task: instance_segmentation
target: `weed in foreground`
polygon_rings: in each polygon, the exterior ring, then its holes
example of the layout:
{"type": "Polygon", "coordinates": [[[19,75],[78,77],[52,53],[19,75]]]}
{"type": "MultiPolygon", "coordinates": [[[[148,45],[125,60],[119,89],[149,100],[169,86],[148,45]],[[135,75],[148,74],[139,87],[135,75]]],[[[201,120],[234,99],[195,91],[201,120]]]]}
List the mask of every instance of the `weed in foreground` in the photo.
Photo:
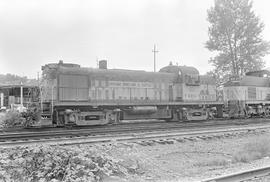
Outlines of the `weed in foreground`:
{"type": "Polygon", "coordinates": [[[258,137],[254,139],[242,147],[238,152],[234,154],[233,159],[233,161],[234,163],[239,162],[247,163],[248,162],[270,156],[270,141],[269,136],[265,136],[263,137],[258,137]]]}
{"type": "Polygon", "coordinates": [[[211,157],[213,158],[208,158],[201,161],[195,164],[195,165],[199,167],[203,167],[208,166],[208,167],[217,166],[223,166],[227,165],[230,161],[227,160],[222,157],[211,157]]]}

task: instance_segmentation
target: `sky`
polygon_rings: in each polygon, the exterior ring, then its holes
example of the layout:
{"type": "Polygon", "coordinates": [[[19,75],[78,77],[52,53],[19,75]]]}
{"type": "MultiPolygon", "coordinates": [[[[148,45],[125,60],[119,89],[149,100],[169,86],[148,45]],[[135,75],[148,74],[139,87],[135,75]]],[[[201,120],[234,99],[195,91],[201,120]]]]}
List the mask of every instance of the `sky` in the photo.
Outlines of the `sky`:
{"type": "MultiPolygon", "coordinates": [[[[97,67],[97,60],[108,60],[108,69],[113,68],[150,71],[154,71],[153,50],[154,43],[159,51],[156,55],[156,69],[158,70],[171,62],[180,65],[193,66],[197,68],[202,75],[214,68],[207,62],[213,54],[205,48],[205,43],[208,39],[207,9],[214,5],[214,0],[116,0],[0,0],[0,74],[8,73],[35,78],[41,73],[41,66],[50,63],[54,63],[60,60],[69,63],[76,63],[86,67],[97,67]]],[[[270,41],[270,0],[253,0],[253,9],[264,23],[265,27],[263,34],[264,39],[270,41]]],[[[270,56],[264,58],[266,67],[270,67],[270,56]]]]}

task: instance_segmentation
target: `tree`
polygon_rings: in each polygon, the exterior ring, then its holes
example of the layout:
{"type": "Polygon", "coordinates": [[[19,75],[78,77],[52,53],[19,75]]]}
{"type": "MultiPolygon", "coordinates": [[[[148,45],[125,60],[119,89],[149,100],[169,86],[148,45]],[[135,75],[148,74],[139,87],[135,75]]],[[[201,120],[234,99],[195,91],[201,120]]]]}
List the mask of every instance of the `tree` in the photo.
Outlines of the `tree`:
{"type": "Polygon", "coordinates": [[[217,53],[216,56],[211,58],[209,62],[212,63],[215,68],[214,73],[222,75],[226,75],[230,74],[238,76],[243,75],[249,71],[261,69],[265,64],[262,58],[267,54],[269,54],[270,47],[270,43],[262,39],[262,32],[264,28],[264,25],[256,15],[252,9],[252,1],[248,0],[215,0],[214,7],[211,7],[208,11],[208,20],[210,24],[208,31],[209,39],[206,43],[206,48],[213,52],[217,53]]]}
{"type": "Polygon", "coordinates": [[[210,76],[210,77],[215,79],[215,84],[218,89],[225,81],[229,79],[229,74],[224,73],[226,74],[222,73],[224,72],[218,72],[218,70],[216,69],[213,70],[208,72],[207,71],[206,75],[210,76]]]}

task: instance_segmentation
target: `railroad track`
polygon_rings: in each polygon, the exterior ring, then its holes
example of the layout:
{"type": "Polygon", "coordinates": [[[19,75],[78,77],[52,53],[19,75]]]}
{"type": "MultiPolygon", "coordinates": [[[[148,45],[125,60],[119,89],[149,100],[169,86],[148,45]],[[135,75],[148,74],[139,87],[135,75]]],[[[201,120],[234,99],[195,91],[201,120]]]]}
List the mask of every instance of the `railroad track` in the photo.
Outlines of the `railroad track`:
{"type": "Polygon", "coordinates": [[[268,180],[264,180],[264,177],[268,177],[268,179],[270,179],[269,177],[270,173],[270,167],[266,167],[262,168],[254,169],[247,171],[245,171],[233,174],[228,175],[215,178],[209,179],[202,181],[203,182],[244,182],[261,181],[268,181],[268,180]]]}
{"type": "Polygon", "coordinates": [[[124,122],[120,124],[114,125],[104,125],[84,126],[75,126],[70,128],[62,127],[63,128],[48,126],[37,126],[25,128],[14,128],[0,129],[0,134],[2,133],[6,133],[11,132],[9,133],[20,132],[27,132],[32,131],[30,132],[43,131],[54,131],[76,129],[98,129],[103,128],[101,129],[107,128],[126,126],[133,127],[137,127],[138,125],[143,126],[152,125],[156,125],[158,124],[163,125],[167,124],[170,125],[171,123],[174,125],[181,125],[185,126],[196,125],[214,125],[212,124],[221,125],[233,124],[237,125],[240,124],[240,125],[244,124],[257,123],[266,123],[270,122],[270,118],[258,118],[238,119],[231,119],[219,118],[221,119],[217,119],[205,121],[196,121],[176,122],[178,121],[173,122],[166,122],[158,120],[153,121],[149,122],[148,121],[144,122],[136,122],[136,121],[129,123],[124,122]]]}
{"type": "Polygon", "coordinates": [[[229,133],[236,132],[256,131],[254,130],[259,129],[265,129],[270,128],[270,124],[265,125],[246,126],[248,125],[243,126],[237,125],[239,126],[211,126],[213,127],[208,126],[203,128],[194,127],[184,128],[159,128],[150,128],[146,129],[145,127],[133,129],[131,128],[124,128],[120,131],[118,130],[104,131],[100,132],[93,130],[91,134],[88,129],[75,131],[50,132],[36,133],[31,132],[27,133],[19,133],[15,134],[0,135],[0,146],[5,147],[15,146],[22,145],[31,145],[39,143],[45,143],[53,145],[71,145],[78,144],[95,143],[99,143],[120,141],[142,141],[142,145],[150,143],[146,141],[165,142],[167,141],[160,141],[163,139],[167,139],[177,141],[190,140],[206,138],[217,136],[215,134],[226,135],[229,133]]]}
{"type": "Polygon", "coordinates": [[[156,126],[160,127],[161,126],[165,128],[166,127],[170,128],[173,127],[181,127],[186,128],[184,127],[203,126],[209,126],[214,125],[218,126],[225,125],[240,125],[264,123],[270,123],[270,119],[266,118],[258,118],[254,119],[250,118],[251,119],[242,119],[226,120],[222,119],[205,121],[197,122],[199,121],[177,122],[170,122],[158,121],[150,122],[128,123],[124,123],[116,125],[107,125],[85,126],[77,126],[69,128],[61,127],[63,128],[51,127],[40,127],[18,128],[14,128],[0,129],[0,135],[9,133],[11,134],[20,133],[24,133],[33,132],[31,133],[40,132],[46,132],[44,131],[51,132],[56,132],[63,131],[68,132],[66,131],[84,130],[88,129],[93,130],[107,130],[107,128],[114,129],[112,128],[117,129],[120,127],[133,127],[131,128],[143,127],[147,128],[148,127],[156,126]]]}
{"type": "Polygon", "coordinates": [[[264,120],[256,121],[258,120],[238,121],[233,121],[230,120],[222,122],[216,122],[212,121],[208,122],[192,122],[188,123],[172,122],[167,123],[165,122],[138,123],[114,125],[98,126],[86,127],[64,128],[33,128],[20,130],[16,130],[6,131],[4,130],[0,131],[0,141],[23,139],[39,137],[41,138],[44,137],[53,136],[57,137],[62,136],[90,135],[100,135],[110,133],[138,132],[139,131],[145,132],[150,131],[154,131],[169,130],[178,129],[182,130],[186,129],[188,130],[194,128],[212,127],[227,126],[233,126],[237,127],[237,125],[247,125],[254,124],[258,125],[259,124],[263,125],[266,124],[270,124],[270,120],[264,120]]]}

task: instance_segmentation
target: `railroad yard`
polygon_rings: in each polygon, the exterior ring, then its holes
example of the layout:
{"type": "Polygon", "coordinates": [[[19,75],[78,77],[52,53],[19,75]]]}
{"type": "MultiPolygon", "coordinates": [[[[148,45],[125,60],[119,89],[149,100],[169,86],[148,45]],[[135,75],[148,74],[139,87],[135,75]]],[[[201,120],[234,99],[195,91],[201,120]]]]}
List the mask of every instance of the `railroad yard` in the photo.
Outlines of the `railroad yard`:
{"type": "Polygon", "coordinates": [[[270,49],[268,1],[238,0],[179,1],[140,1],[124,0],[110,1],[106,0],[74,1],[44,1],[4,2],[0,1],[0,20],[1,24],[0,47],[0,182],[266,182],[270,180],[270,49]]]}
{"type": "MultiPolygon", "coordinates": [[[[0,153],[1,159],[0,178],[3,180],[26,181],[30,179],[34,181],[72,181],[78,179],[86,181],[125,181],[210,181],[214,178],[239,172],[270,166],[270,147],[269,140],[270,124],[268,119],[257,119],[245,120],[226,120],[202,122],[178,123],[152,122],[148,123],[131,123],[108,127],[104,127],[80,128],[65,128],[43,129],[39,131],[33,129],[15,130],[1,130],[0,141],[1,149],[0,153]]],[[[256,178],[262,181],[264,179],[256,178]]]]}

